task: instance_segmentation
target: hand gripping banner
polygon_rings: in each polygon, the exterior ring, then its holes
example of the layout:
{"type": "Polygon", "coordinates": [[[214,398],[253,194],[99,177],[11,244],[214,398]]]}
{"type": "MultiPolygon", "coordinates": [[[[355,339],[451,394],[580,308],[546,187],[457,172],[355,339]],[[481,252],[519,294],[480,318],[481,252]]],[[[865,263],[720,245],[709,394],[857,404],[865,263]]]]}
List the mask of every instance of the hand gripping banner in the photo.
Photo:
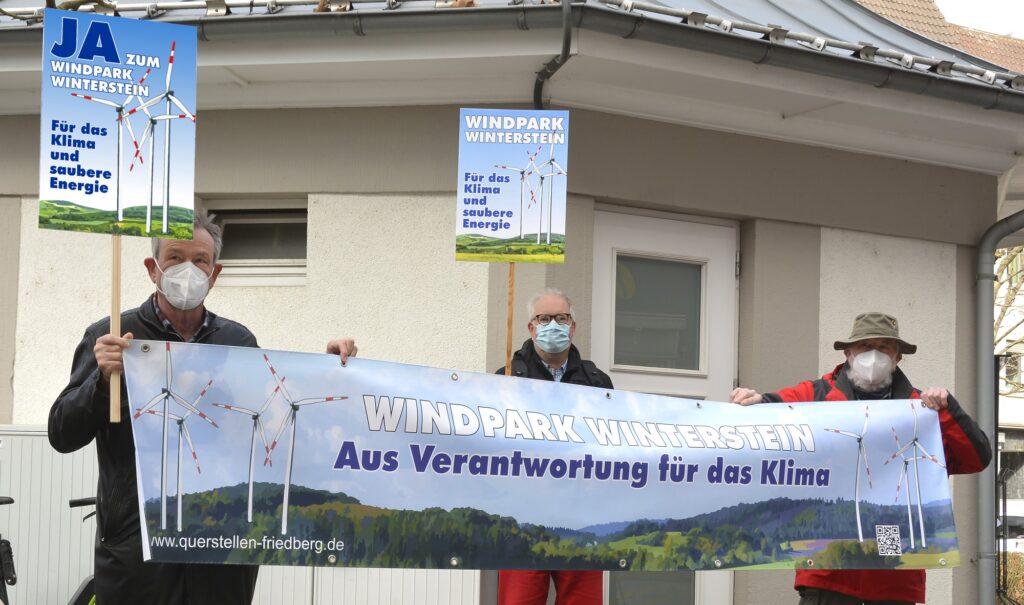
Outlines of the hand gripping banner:
{"type": "Polygon", "coordinates": [[[344,368],[336,356],[193,344],[135,341],[124,357],[136,447],[144,555],[147,561],[408,568],[632,569],[924,568],[958,566],[959,555],[937,414],[914,401],[842,402],[740,406],[352,358],[344,368]]]}

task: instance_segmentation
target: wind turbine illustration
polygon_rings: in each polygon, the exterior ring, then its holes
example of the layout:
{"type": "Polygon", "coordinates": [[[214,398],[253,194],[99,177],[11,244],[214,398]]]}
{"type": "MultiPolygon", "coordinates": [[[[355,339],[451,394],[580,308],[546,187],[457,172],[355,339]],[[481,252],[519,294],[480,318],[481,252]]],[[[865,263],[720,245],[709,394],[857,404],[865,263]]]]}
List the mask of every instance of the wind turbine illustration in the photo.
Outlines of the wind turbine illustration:
{"type": "Polygon", "coordinates": [[[860,542],[864,542],[861,518],[859,505],[860,501],[859,491],[860,485],[860,465],[863,460],[869,485],[869,489],[873,487],[864,438],[868,425],[869,417],[868,406],[865,405],[864,412],[864,424],[859,434],[838,429],[828,428],[824,429],[827,431],[856,439],[858,445],[857,456],[857,464],[855,480],[855,508],[857,520],[858,537],[860,542]]]}
{"type": "MultiPolygon", "coordinates": [[[[172,41],[167,67],[164,92],[150,99],[128,112],[124,117],[130,116],[136,112],[152,106],[161,101],[165,101],[165,116],[185,117],[195,123],[196,118],[174,94],[171,84],[176,43],[172,41]],[[172,114],[171,109],[172,103],[180,110],[181,114],[172,114]]],[[[163,204],[162,233],[167,234],[168,230],[170,187],[170,149],[171,137],[170,122],[171,118],[166,118],[164,122],[163,177],[164,195],[163,204]]]]}
{"type": "MultiPolygon", "coordinates": [[[[141,110],[147,115],[148,119],[147,125],[139,142],[139,146],[144,147],[148,139],[149,145],[148,154],[151,159],[154,157],[155,133],[155,128],[158,122],[179,119],[186,119],[190,117],[184,114],[176,114],[153,116],[150,112],[148,108],[142,106],[141,110]]],[[[152,230],[152,215],[154,196],[154,188],[155,184],[154,177],[154,164],[151,160],[148,170],[149,196],[147,206],[145,231],[148,233],[152,230]]],[[[134,170],[135,158],[142,162],[142,153],[137,153],[130,166],[129,171],[134,170]]]]}
{"type": "MultiPolygon", "coordinates": [[[[496,168],[520,173],[519,174],[520,179],[520,211],[519,215],[520,233],[519,239],[523,239],[524,235],[524,224],[523,220],[524,204],[524,187],[528,178],[532,173],[531,168],[534,159],[529,157],[529,152],[526,152],[530,161],[525,168],[517,168],[505,165],[494,165],[496,168]]],[[[534,156],[541,150],[539,146],[534,156]]]]}
{"type": "Polygon", "coordinates": [[[143,407],[137,410],[134,419],[138,419],[144,413],[148,413],[159,403],[163,403],[162,410],[158,414],[163,416],[162,452],[161,457],[161,491],[160,495],[161,505],[161,529],[166,530],[167,505],[166,501],[167,479],[168,425],[172,415],[169,408],[172,401],[190,413],[195,414],[215,428],[218,428],[218,424],[197,408],[199,402],[205,395],[212,383],[212,378],[205,386],[193,402],[189,402],[172,390],[173,378],[173,369],[170,342],[165,342],[165,349],[166,358],[165,365],[165,387],[143,407]]]}
{"type": "Polygon", "coordinates": [[[274,451],[285,429],[290,426],[291,430],[289,447],[285,473],[285,482],[283,495],[281,535],[287,535],[288,512],[291,478],[294,459],[297,419],[298,412],[303,407],[315,404],[349,399],[345,396],[327,396],[301,399],[297,400],[293,399],[284,385],[284,378],[280,377],[266,354],[263,354],[264,359],[283,397],[290,407],[290,411],[282,421],[268,451],[265,464],[269,464],[274,451]]]}
{"type": "MultiPolygon", "coordinates": [[[[895,504],[899,503],[901,495],[905,491],[907,495],[907,509],[910,544],[911,549],[915,549],[915,536],[912,512],[912,498],[910,494],[909,464],[917,458],[913,457],[907,457],[902,454],[898,454],[902,461],[903,465],[901,471],[901,475],[897,485],[896,491],[895,504]]],[[[892,428],[893,435],[896,442],[897,450],[901,448],[900,441],[895,429],[896,428],[892,428]]],[[[887,464],[895,458],[890,457],[883,464],[887,464]]]]}
{"type": "MultiPolygon", "coordinates": [[[[923,548],[927,548],[924,525],[922,500],[920,488],[919,465],[918,460],[928,460],[945,469],[944,464],[928,452],[920,442],[918,436],[917,408],[914,402],[910,402],[914,418],[913,438],[906,444],[901,446],[894,427],[893,434],[896,439],[897,449],[883,464],[887,464],[899,457],[903,462],[903,469],[900,486],[906,479],[908,503],[908,521],[910,526],[911,542],[911,548],[914,548],[913,522],[911,513],[912,499],[909,483],[909,465],[912,460],[914,467],[914,474],[920,536],[923,548]],[[913,456],[908,458],[903,454],[913,447],[913,456]]],[[[899,496],[899,486],[897,492],[897,503],[899,496]]]]}
{"type": "Polygon", "coordinates": [[[532,169],[530,174],[536,174],[539,178],[539,197],[528,180],[527,183],[530,191],[531,205],[538,202],[538,227],[536,244],[540,245],[543,228],[544,183],[546,176],[536,164],[535,161],[540,152],[540,148],[531,155],[528,153],[529,162],[527,167],[532,169]]]}
{"type": "MultiPolygon", "coordinates": [[[[197,474],[201,474],[201,470],[195,448],[185,421],[192,415],[193,411],[189,410],[181,417],[168,413],[167,417],[175,421],[178,428],[177,459],[177,481],[176,486],[177,496],[177,519],[176,524],[178,532],[181,532],[183,527],[183,505],[182,501],[183,489],[182,462],[183,442],[182,444],[183,437],[186,440],[196,467],[197,474]]],[[[150,409],[145,412],[155,416],[161,416],[162,414],[153,409],[150,409]]]]}
{"type": "Polygon", "coordinates": [[[553,204],[554,184],[553,179],[557,176],[567,176],[567,171],[555,160],[554,145],[555,147],[554,138],[552,138],[552,142],[550,146],[549,159],[541,165],[541,170],[548,167],[551,171],[546,174],[541,173],[541,188],[543,197],[543,179],[546,177],[553,180],[549,185],[548,196],[548,228],[546,241],[547,245],[551,243],[553,204]]]}
{"type": "MultiPolygon", "coordinates": [[[[135,149],[133,160],[138,157],[141,163],[140,144],[136,139],[129,120],[122,119],[134,111],[125,114],[125,110],[128,103],[135,99],[136,95],[130,95],[121,103],[77,93],[69,93],[74,97],[101,104],[113,108],[117,115],[116,119],[117,125],[116,159],[117,175],[115,181],[115,197],[117,217],[117,222],[122,222],[124,218],[121,197],[120,179],[122,166],[121,161],[121,156],[123,144],[123,130],[127,130],[135,149]]],[[[142,85],[151,70],[148,69],[140,79],[138,84],[142,85]]]]}
{"type": "MultiPolygon", "coordinates": [[[[227,410],[248,415],[252,420],[252,428],[248,477],[248,508],[247,519],[250,524],[253,520],[253,501],[254,465],[256,442],[255,440],[258,432],[262,440],[265,451],[264,465],[270,464],[270,447],[267,441],[262,416],[281,389],[281,386],[277,386],[258,411],[235,405],[213,403],[213,405],[227,410]]],[[[285,378],[281,378],[281,385],[285,378]]]]}

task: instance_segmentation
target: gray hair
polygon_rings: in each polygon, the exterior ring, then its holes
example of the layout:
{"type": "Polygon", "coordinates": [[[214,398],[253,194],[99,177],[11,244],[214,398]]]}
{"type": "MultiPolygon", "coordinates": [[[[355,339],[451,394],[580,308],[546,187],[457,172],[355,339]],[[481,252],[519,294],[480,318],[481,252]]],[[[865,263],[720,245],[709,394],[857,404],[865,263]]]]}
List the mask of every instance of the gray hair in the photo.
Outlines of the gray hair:
{"type": "MultiPolygon", "coordinates": [[[[193,229],[193,233],[196,229],[203,229],[210,235],[214,243],[214,263],[218,262],[221,254],[223,242],[222,228],[214,222],[216,215],[210,214],[203,210],[196,209],[194,212],[193,229]]],[[[151,238],[152,253],[153,259],[158,259],[161,242],[163,238],[151,238]]]]}
{"type": "Polygon", "coordinates": [[[530,319],[534,318],[534,309],[537,302],[542,298],[548,295],[555,295],[561,297],[569,305],[569,314],[575,318],[575,315],[573,305],[571,300],[564,292],[557,288],[552,287],[548,287],[533,295],[529,300],[527,304],[527,312],[530,319]]]}

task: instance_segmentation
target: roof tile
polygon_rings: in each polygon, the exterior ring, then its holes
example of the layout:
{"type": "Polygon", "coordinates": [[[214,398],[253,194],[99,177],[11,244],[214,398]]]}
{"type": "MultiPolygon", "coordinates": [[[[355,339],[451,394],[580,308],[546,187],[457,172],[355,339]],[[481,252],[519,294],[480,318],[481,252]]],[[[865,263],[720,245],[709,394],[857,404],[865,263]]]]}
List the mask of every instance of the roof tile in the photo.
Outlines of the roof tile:
{"type": "Polygon", "coordinates": [[[965,51],[979,57],[983,58],[1017,73],[1024,73],[1024,40],[1008,36],[994,34],[961,26],[956,26],[959,36],[959,42],[956,46],[965,51]]]}
{"type": "Polygon", "coordinates": [[[939,42],[952,46],[957,46],[960,40],[954,26],[948,23],[938,7],[933,0],[856,0],[862,5],[872,11],[896,23],[939,42]]]}
{"type": "Polygon", "coordinates": [[[973,29],[947,22],[934,0],[856,0],[859,4],[880,15],[894,22],[931,39],[966,52],[1015,72],[1024,73],[1024,40],[973,29]]]}

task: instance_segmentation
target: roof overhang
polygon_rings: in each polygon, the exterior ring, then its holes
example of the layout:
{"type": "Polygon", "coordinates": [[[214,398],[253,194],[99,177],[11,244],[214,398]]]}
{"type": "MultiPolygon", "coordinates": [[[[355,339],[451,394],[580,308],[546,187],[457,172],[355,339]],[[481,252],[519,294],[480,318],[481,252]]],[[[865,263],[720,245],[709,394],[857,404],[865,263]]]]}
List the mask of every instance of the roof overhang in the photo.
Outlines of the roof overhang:
{"type": "MultiPolygon", "coordinates": [[[[613,113],[1003,175],[1016,166],[1024,150],[1024,93],[986,84],[948,78],[884,62],[874,62],[647,17],[594,4],[572,5],[572,57],[545,86],[545,97],[554,106],[586,108],[613,113]]],[[[199,71],[199,109],[377,106],[531,104],[536,72],[561,50],[563,23],[559,6],[519,6],[462,9],[283,14],[180,19],[197,26],[200,40],[199,71]]],[[[38,114],[41,27],[0,29],[0,114],[38,114]]],[[[1024,193],[1023,177],[1007,183],[1008,199],[1024,193]]]]}

